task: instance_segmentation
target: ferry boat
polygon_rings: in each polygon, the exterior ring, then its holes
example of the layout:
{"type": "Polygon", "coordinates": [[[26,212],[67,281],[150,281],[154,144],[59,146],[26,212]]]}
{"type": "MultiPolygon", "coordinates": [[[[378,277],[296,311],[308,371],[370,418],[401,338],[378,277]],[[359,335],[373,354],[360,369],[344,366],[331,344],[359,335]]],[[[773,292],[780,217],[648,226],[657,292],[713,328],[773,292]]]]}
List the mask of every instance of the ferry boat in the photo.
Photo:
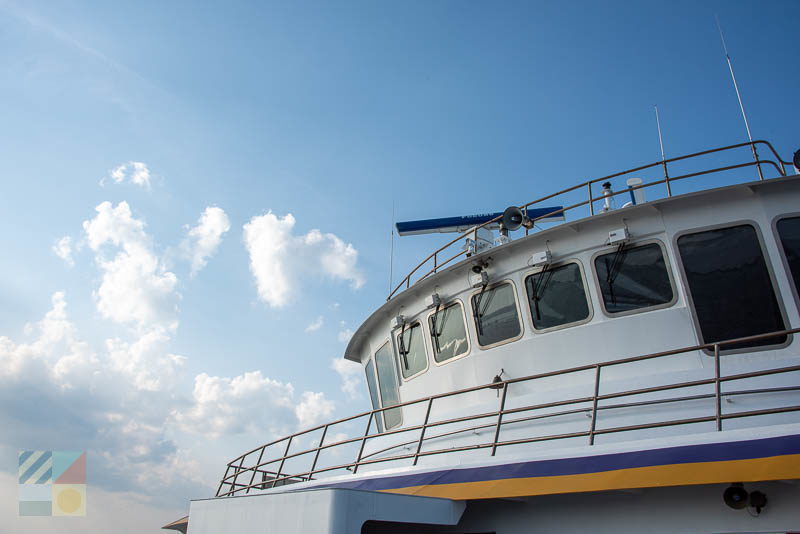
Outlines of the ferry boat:
{"type": "Polygon", "coordinates": [[[567,532],[731,533],[800,531],[800,339],[800,159],[800,150],[791,162],[783,160],[768,141],[755,141],[672,158],[587,181],[501,213],[398,223],[398,233],[461,232],[413,269],[350,339],[344,357],[363,366],[373,409],[278,439],[243,453],[228,462],[214,498],[191,501],[189,517],[164,527],[191,533],[500,533],[567,532]]]}

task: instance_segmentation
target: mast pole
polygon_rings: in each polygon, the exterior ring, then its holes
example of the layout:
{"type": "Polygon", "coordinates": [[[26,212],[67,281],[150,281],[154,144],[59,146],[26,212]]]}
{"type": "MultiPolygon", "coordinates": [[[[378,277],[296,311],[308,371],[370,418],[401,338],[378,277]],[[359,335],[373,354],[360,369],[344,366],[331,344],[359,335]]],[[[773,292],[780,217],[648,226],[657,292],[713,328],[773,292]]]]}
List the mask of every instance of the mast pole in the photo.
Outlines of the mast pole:
{"type": "Polygon", "coordinates": [[[763,174],[751,133],[748,119],[745,110],[737,81],[735,75],[730,56],[728,51],[719,19],[719,18],[716,14],[715,17],[721,40],[734,87],[742,115],[755,162],[757,167],[760,180],[763,180],[763,174]]]}
{"type": "Polygon", "coordinates": [[[662,159],[662,164],[664,173],[665,181],[667,188],[668,196],[671,196],[671,187],[669,182],[669,178],[665,156],[662,133],[661,129],[660,120],[658,109],[657,105],[654,105],[655,112],[657,124],[658,133],[660,148],[662,159]]]}

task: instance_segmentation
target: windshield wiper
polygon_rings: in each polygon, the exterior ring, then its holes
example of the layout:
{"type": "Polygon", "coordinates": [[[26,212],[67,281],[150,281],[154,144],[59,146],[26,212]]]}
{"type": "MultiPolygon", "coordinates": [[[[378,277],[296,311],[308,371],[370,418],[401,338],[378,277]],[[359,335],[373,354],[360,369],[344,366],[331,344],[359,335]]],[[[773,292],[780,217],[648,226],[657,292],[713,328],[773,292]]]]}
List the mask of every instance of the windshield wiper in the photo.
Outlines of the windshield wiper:
{"type": "Polygon", "coordinates": [[[535,281],[532,290],[531,299],[533,300],[536,319],[541,319],[541,315],[539,303],[552,277],[554,271],[550,269],[549,264],[546,264],[535,281]]]}
{"type": "Polygon", "coordinates": [[[405,330],[405,322],[403,322],[398,340],[399,348],[399,352],[403,359],[403,363],[406,370],[409,370],[409,365],[407,356],[409,352],[405,346],[404,334],[405,330]]]}
{"type": "Polygon", "coordinates": [[[440,308],[440,304],[437,304],[434,314],[431,317],[432,335],[436,354],[441,354],[441,349],[439,341],[439,337],[442,333],[444,326],[444,322],[442,322],[442,330],[437,329],[437,317],[440,308]]]}
{"type": "Polygon", "coordinates": [[[607,273],[606,280],[609,290],[609,295],[613,304],[616,304],[616,298],[613,285],[616,278],[620,273],[627,251],[625,244],[623,241],[619,246],[612,259],[610,267],[609,265],[608,258],[604,258],[607,273]]]}

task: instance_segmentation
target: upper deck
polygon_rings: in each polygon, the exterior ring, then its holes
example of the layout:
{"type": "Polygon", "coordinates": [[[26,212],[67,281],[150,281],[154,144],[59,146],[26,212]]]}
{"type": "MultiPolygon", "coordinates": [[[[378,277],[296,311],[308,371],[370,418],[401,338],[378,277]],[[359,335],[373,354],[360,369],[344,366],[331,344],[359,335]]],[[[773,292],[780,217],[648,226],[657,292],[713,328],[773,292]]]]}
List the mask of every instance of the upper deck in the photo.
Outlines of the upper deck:
{"type": "MultiPolygon", "coordinates": [[[[346,357],[363,364],[375,410],[316,427],[254,449],[230,462],[217,494],[228,495],[337,473],[405,465],[446,465],[474,454],[503,454],[513,450],[602,442],[785,422],[800,409],[800,357],[794,337],[800,324],[797,293],[800,250],[800,178],[786,175],[784,160],[757,160],[656,180],[639,188],[666,187],[666,196],[636,205],[592,214],[595,197],[568,205],[563,211],[587,206],[591,214],[444,265],[432,254],[434,268],[389,300],[359,328],[347,348],[346,357]],[[672,195],[671,182],[757,166],[761,180],[672,195]],[[544,249],[551,252],[547,263],[532,265],[528,260],[544,249]],[[625,227],[629,235],[619,242],[609,242],[609,233],[625,227]]],[[[744,144],[673,159],[660,164],[752,145],[744,144]]],[[[568,192],[589,189],[605,177],[573,186],[568,192]]],[[[651,165],[613,175],[621,178],[651,165]]],[[[554,198],[552,194],[522,207],[554,198]]],[[[450,242],[454,245],[476,229],[450,242]]]]}

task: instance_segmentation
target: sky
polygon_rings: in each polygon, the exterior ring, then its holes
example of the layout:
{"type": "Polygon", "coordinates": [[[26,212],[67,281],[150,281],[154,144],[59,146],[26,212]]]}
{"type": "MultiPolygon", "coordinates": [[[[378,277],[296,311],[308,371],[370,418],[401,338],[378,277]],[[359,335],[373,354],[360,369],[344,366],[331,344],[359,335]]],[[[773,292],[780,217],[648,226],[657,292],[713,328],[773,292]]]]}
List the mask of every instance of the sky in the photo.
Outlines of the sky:
{"type": "Polygon", "coordinates": [[[369,409],[360,367],[341,360],[347,340],[369,314],[384,302],[389,288],[448,236],[396,237],[391,255],[391,221],[499,211],[585,180],[660,159],[653,105],[658,104],[667,158],[747,140],[714,18],[721,20],[755,139],[769,139],[785,160],[799,147],[798,2],[421,2],[8,2],[0,2],[0,285],[0,533],[99,532],[113,522],[121,533],[158,532],[160,526],[187,513],[189,499],[211,496],[228,460],[244,451],[304,427],[369,409]],[[17,450],[87,450],[90,480],[86,519],[16,518],[17,450]]]}

